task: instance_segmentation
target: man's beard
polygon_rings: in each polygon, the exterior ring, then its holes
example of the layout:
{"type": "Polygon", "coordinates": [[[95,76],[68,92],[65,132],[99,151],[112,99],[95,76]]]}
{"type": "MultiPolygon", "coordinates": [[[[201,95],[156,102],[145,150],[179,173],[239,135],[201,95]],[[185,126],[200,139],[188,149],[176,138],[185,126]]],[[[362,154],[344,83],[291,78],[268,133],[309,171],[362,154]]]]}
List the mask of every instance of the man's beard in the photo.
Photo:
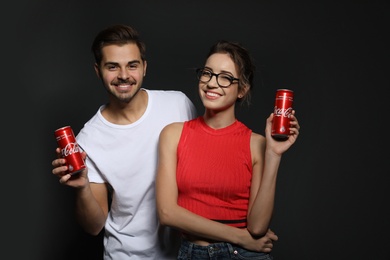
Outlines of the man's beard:
{"type": "MultiPolygon", "coordinates": [[[[131,95],[128,92],[124,93],[119,93],[108,88],[108,90],[106,87],[107,92],[116,99],[120,102],[122,103],[126,103],[126,104],[130,102],[139,92],[141,88],[142,87],[138,87],[135,93],[131,95]]],[[[135,85],[134,86],[135,88],[135,85]]]]}

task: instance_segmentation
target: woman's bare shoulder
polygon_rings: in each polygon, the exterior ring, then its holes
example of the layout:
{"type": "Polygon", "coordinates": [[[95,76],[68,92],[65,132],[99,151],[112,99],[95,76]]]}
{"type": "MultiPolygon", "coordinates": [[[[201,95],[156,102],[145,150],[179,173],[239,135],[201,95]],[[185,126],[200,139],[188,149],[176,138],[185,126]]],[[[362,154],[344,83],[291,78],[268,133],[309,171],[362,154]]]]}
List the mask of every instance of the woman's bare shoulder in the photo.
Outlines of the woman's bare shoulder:
{"type": "Polygon", "coordinates": [[[263,135],[253,132],[252,132],[250,144],[252,155],[261,155],[265,149],[266,143],[266,139],[263,135]]]}
{"type": "Polygon", "coordinates": [[[179,137],[183,128],[184,122],[174,122],[165,126],[162,130],[160,134],[160,136],[167,138],[170,136],[175,136],[178,135],[179,137]]]}
{"type": "Polygon", "coordinates": [[[253,132],[252,131],[251,138],[251,143],[253,142],[258,143],[262,143],[264,142],[265,144],[266,139],[263,135],[253,132]]]}

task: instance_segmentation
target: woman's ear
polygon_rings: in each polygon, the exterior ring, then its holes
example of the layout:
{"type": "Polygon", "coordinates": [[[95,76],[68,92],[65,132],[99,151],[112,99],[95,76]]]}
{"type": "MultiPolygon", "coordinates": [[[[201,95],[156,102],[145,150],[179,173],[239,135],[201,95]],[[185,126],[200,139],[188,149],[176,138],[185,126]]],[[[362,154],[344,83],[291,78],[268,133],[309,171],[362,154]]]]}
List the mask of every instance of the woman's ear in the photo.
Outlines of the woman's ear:
{"type": "Polygon", "coordinates": [[[244,85],[241,89],[240,91],[239,89],[238,98],[242,99],[240,98],[242,98],[246,95],[249,90],[249,86],[248,85],[244,85]]]}

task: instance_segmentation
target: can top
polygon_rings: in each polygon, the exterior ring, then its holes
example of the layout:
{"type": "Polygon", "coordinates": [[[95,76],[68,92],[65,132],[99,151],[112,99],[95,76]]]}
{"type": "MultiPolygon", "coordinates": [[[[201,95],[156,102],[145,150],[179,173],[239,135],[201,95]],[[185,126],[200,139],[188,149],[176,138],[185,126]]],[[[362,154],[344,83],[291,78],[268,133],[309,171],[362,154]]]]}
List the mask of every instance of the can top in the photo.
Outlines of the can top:
{"type": "Polygon", "coordinates": [[[69,124],[68,126],[64,126],[59,128],[55,130],[55,132],[65,129],[70,128],[69,124]]]}
{"type": "Polygon", "coordinates": [[[284,89],[280,88],[282,89],[277,89],[277,91],[281,91],[294,92],[293,90],[288,89],[284,89]]]}

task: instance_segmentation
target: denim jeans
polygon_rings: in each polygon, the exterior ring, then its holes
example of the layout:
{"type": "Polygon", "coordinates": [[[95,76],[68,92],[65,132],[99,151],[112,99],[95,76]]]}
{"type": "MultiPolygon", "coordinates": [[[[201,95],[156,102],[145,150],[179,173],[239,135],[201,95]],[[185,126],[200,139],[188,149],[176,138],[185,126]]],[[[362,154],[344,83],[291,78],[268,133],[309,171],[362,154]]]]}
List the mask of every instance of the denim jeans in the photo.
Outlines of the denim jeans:
{"type": "Polygon", "coordinates": [[[267,260],[271,260],[274,258],[268,253],[256,252],[247,250],[241,247],[228,243],[214,243],[207,246],[202,246],[195,244],[183,239],[181,243],[178,255],[178,260],[207,260],[205,259],[213,260],[234,259],[267,260]]]}

